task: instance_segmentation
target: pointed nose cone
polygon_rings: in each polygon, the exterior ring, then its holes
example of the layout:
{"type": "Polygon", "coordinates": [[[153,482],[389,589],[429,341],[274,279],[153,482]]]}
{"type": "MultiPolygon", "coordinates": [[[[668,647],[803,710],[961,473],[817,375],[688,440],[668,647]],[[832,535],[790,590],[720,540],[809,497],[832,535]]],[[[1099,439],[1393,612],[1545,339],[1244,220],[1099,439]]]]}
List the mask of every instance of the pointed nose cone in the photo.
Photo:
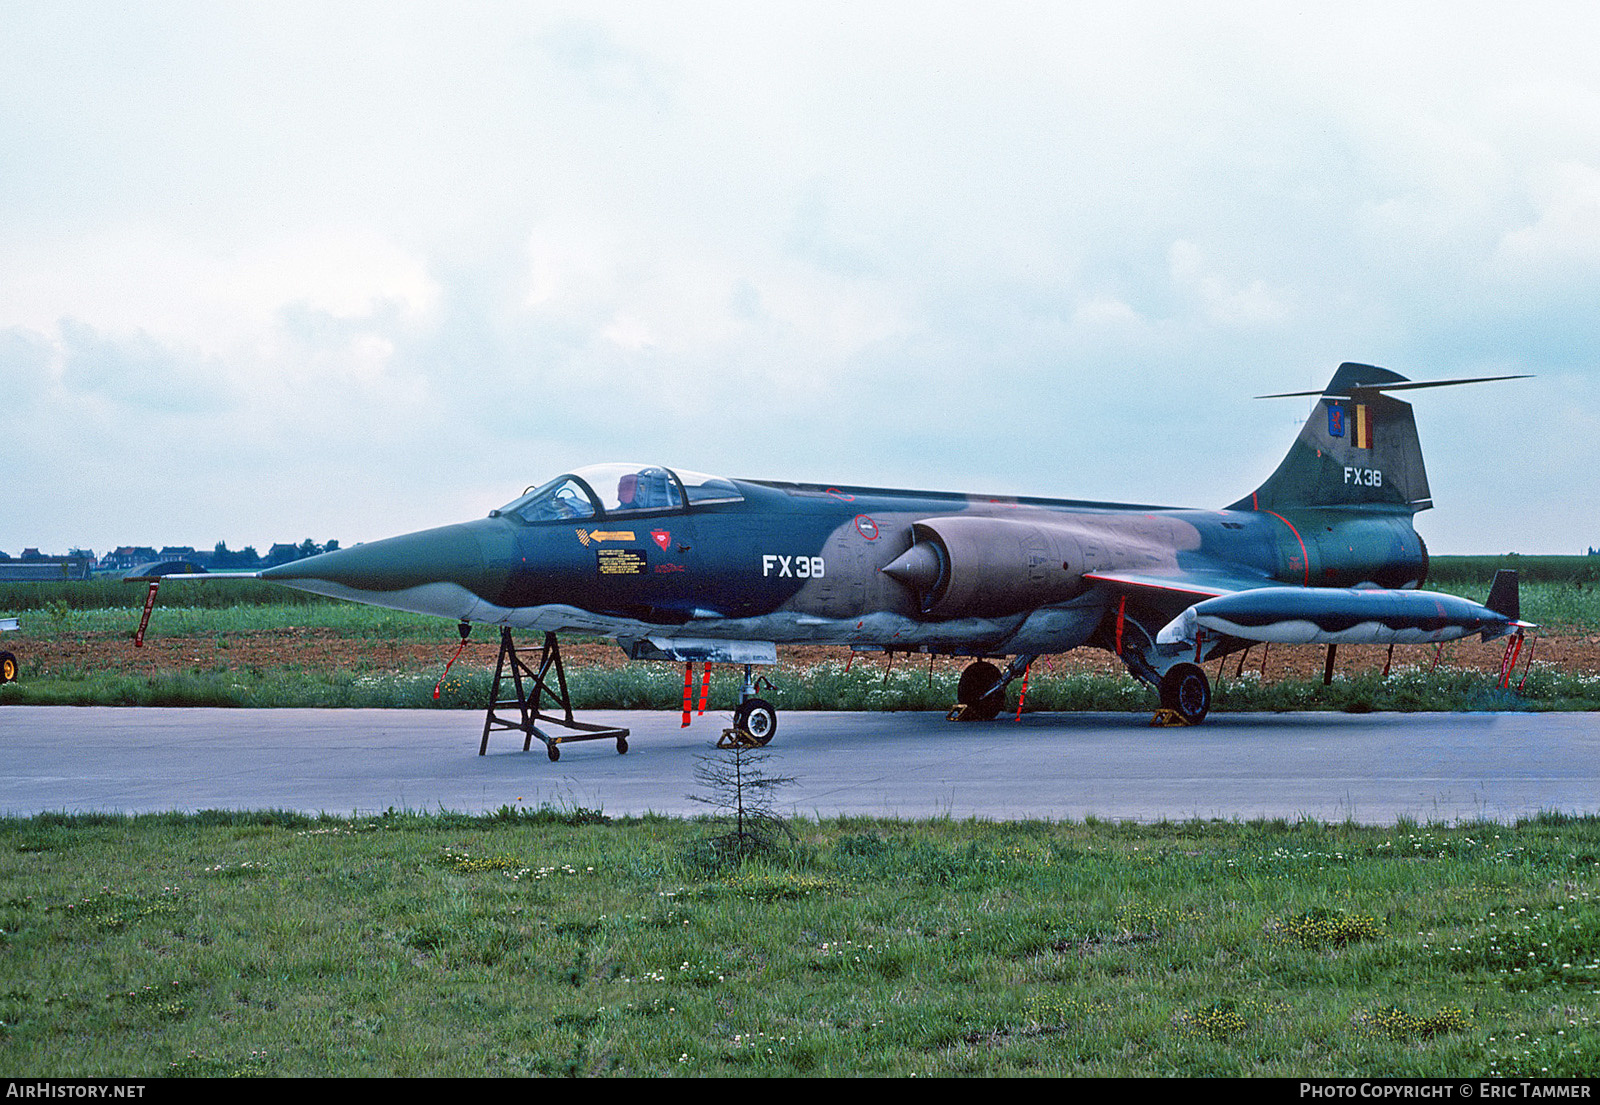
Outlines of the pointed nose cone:
{"type": "Polygon", "coordinates": [[[939,581],[943,568],[941,560],[935,548],[928,543],[914,545],[905,553],[882,569],[885,574],[921,592],[929,592],[939,581]]]}
{"type": "Polygon", "coordinates": [[[299,589],[377,605],[464,618],[477,601],[493,603],[499,599],[509,571],[514,544],[506,523],[491,519],[421,531],[322,554],[264,570],[261,578],[299,589]]]}

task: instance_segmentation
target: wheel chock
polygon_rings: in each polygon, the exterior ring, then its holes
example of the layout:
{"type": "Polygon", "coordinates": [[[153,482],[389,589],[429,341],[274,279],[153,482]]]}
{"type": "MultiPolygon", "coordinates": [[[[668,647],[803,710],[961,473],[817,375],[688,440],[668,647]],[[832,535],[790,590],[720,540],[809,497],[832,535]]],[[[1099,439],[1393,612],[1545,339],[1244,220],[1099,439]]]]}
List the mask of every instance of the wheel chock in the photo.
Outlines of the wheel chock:
{"type": "Polygon", "coordinates": [[[1165,708],[1159,708],[1153,716],[1150,723],[1150,727],[1186,727],[1190,725],[1178,712],[1165,708]]]}
{"type": "Polygon", "coordinates": [[[951,708],[947,713],[946,720],[951,722],[960,721],[968,708],[968,704],[958,703],[951,708]]]}
{"type": "Polygon", "coordinates": [[[736,748],[751,749],[761,747],[760,742],[746,730],[734,727],[724,729],[715,746],[720,749],[732,749],[736,748]]]}

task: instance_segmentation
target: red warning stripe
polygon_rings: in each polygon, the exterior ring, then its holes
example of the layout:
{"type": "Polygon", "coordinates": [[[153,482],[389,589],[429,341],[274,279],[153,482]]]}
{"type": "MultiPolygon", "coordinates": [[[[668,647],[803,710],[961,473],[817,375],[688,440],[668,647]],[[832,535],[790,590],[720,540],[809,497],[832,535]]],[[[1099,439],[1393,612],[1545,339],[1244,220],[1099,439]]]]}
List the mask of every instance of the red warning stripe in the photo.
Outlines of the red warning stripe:
{"type": "Polygon", "coordinates": [[[1272,511],[1265,511],[1282,521],[1293,533],[1300,545],[1302,553],[1302,561],[1304,573],[1303,583],[1309,586],[1309,559],[1304,541],[1295,526],[1280,514],[1272,511]]]}
{"type": "Polygon", "coordinates": [[[142,647],[143,640],[152,611],[159,585],[159,579],[152,579],[147,594],[139,626],[134,639],[135,647],[142,647]]]}

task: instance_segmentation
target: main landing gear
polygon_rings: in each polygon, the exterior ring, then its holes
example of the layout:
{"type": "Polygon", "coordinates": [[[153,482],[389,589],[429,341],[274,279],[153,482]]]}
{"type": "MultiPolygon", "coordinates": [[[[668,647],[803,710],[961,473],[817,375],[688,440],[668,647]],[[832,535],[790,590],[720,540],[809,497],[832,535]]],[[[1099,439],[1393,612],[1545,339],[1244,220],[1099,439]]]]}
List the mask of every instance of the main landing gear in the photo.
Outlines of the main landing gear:
{"type": "Polygon", "coordinates": [[[544,741],[550,761],[559,761],[559,744],[581,740],[614,739],[619,755],[628,752],[628,729],[577,722],[574,717],[556,635],[552,632],[546,632],[536,671],[526,664],[516,650],[509,627],[502,627],[500,650],[488,706],[479,754],[485,756],[490,733],[499,730],[518,730],[525,734],[523,750],[528,751],[535,736],[544,741]],[[516,698],[501,700],[501,688],[508,666],[516,698]],[[547,694],[553,706],[561,711],[561,716],[542,712],[542,700],[547,694]],[[553,735],[545,732],[541,724],[571,730],[571,734],[553,735]],[[498,710],[516,709],[516,718],[502,718],[498,710]],[[548,678],[553,669],[556,679],[555,687],[550,685],[548,678]]]}
{"type": "Polygon", "coordinates": [[[1159,706],[1150,722],[1154,726],[1186,726],[1200,724],[1210,707],[1211,689],[1208,677],[1198,662],[1207,652],[1204,638],[1196,644],[1192,660],[1179,660],[1171,646],[1158,645],[1148,623],[1164,624],[1162,613],[1130,608],[1125,599],[1102,624],[1092,642],[1116,655],[1136,679],[1154,688],[1159,696],[1159,706]]]}
{"type": "MultiPolygon", "coordinates": [[[[1018,656],[1003,672],[992,663],[982,660],[971,663],[963,671],[957,686],[957,705],[947,714],[948,720],[971,721],[993,720],[1004,707],[1006,687],[1027,669],[1036,656],[1018,656]]],[[[1180,662],[1172,665],[1164,674],[1150,679],[1156,685],[1160,698],[1160,706],[1153,723],[1163,725],[1197,725],[1208,713],[1211,695],[1210,683],[1205,671],[1196,663],[1180,662]]]]}
{"type": "Polygon", "coordinates": [[[1196,663],[1180,662],[1171,667],[1160,678],[1158,686],[1161,706],[1153,724],[1171,724],[1194,725],[1203,720],[1209,709],[1211,691],[1207,675],[1196,663]]]}
{"type": "Polygon", "coordinates": [[[966,666],[959,679],[957,689],[957,704],[947,715],[947,721],[992,721],[1004,707],[1007,687],[1014,679],[1023,674],[1035,659],[1036,655],[1019,655],[1009,664],[1004,672],[988,661],[978,660],[966,666]]]}

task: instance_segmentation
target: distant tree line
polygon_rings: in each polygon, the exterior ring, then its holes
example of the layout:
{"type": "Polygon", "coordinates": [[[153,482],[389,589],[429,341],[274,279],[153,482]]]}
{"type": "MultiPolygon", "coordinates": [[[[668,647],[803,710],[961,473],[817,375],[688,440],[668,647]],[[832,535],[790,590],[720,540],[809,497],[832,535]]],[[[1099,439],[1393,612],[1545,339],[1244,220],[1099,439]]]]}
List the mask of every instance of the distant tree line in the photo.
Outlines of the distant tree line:
{"type": "Polygon", "coordinates": [[[299,543],[275,543],[263,557],[252,545],[236,550],[229,549],[225,541],[219,541],[208,553],[188,546],[168,546],[157,549],[151,546],[123,546],[98,557],[93,550],[74,548],[66,555],[43,554],[36,548],[25,548],[17,558],[0,549],[0,564],[33,566],[41,569],[66,565],[65,578],[87,579],[91,571],[104,573],[129,570],[153,563],[176,561],[188,562],[209,570],[258,570],[340,549],[340,541],[332,540],[319,544],[308,538],[299,543]]]}
{"type": "Polygon", "coordinates": [[[215,570],[248,570],[271,567],[316,555],[324,552],[337,551],[341,544],[335,539],[319,545],[308,538],[297,545],[290,543],[275,543],[263,558],[252,545],[236,551],[229,549],[225,541],[218,541],[209,557],[202,558],[198,554],[194,559],[203,566],[215,570]]]}
{"type": "Polygon", "coordinates": [[[277,542],[264,557],[252,545],[236,550],[229,549],[225,541],[219,541],[211,551],[201,551],[189,546],[166,546],[158,549],[148,546],[127,546],[119,547],[94,561],[95,570],[101,572],[125,571],[153,563],[172,562],[185,562],[210,570],[259,570],[341,548],[336,539],[320,545],[309,538],[298,544],[277,542]]]}

